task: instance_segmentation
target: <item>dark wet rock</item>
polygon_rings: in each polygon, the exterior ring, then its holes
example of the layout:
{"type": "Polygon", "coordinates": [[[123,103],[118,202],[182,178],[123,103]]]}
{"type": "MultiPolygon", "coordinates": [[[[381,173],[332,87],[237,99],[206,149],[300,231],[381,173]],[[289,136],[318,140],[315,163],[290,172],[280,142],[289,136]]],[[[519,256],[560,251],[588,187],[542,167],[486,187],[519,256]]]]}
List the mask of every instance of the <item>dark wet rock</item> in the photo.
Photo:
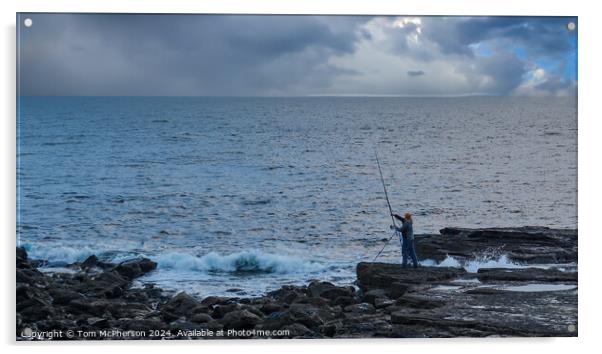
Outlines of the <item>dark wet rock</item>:
{"type": "Polygon", "coordinates": [[[199,313],[192,315],[190,319],[192,322],[199,323],[205,323],[210,322],[214,319],[211,316],[205,313],[199,313]]]}
{"type": "Polygon", "coordinates": [[[338,296],[332,303],[333,305],[338,306],[344,307],[357,303],[357,299],[353,297],[349,296],[338,296]]]}
{"type": "MultiPolygon", "coordinates": [[[[132,279],[153,270],[156,264],[149,260],[137,259],[101,267],[98,260],[85,261],[72,269],[76,273],[42,273],[35,268],[38,263],[28,259],[26,253],[17,250],[16,319],[18,339],[24,327],[36,330],[69,329],[97,330],[102,329],[135,330],[154,330],[241,329],[289,330],[291,338],[323,338],[498,336],[577,336],[577,273],[550,269],[482,269],[477,273],[466,273],[463,269],[437,267],[401,268],[398,264],[362,263],[357,265],[357,285],[360,290],[314,279],[305,286],[286,285],[261,297],[243,298],[209,296],[202,299],[183,293],[171,295],[150,284],[133,288],[132,279]],[[515,291],[512,286],[533,284],[572,284],[569,288],[552,288],[548,291],[515,291]]],[[[503,249],[507,254],[535,261],[537,246],[542,252],[541,259],[570,259],[576,232],[531,228],[485,230],[447,229],[435,237],[417,237],[418,248],[438,250],[437,257],[448,255],[471,258],[489,241],[497,248],[506,236],[522,246],[508,245],[503,249]]],[[[421,258],[439,259],[428,254],[419,252],[421,258]]]]}
{"type": "Polygon", "coordinates": [[[287,325],[294,323],[294,322],[290,315],[289,311],[275,311],[264,317],[263,321],[256,326],[257,329],[270,330],[278,330],[282,328],[287,325]]]}
{"type": "Polygon", "coordinates": [[[369,303],[360,303],[358,304],[350,305],[345,307],[344,310],[346,312],[369,313],[374,313],[375,311],[375,306],[369,303]]]}
{"type": "Polygon", "coordinates": [[[196,308],[202,304],[193,297],[189,295],[185,292],[180,292],[164,304],[161,307],[161,311],[169,312],[178,315],[183,315],[196,308]]]}
{"type": "Polygon", "coordinates": [[[33,283],[39,281],[44,281],[40,279],[43,278],[43,274],[37,270],[35,269],[19,269],[19,267],[16,271],[16,281],[19,283],[33,283]]]}
{"type": "Polygon", "coordinates": [[[67,312],[74,314],[78,314],[91,315],[97,317],[102,317],[106,310],[112,303],[105,300],[97,300],[86,298],[78,298],[78,299],[71,300],[67,306],[67,312]]]}
{"type": "Polygon", "coordinates": [[[479,269],[477,276],[481,282],[503,281],[540,282],[550,283],[561,282],[578,282],[578,272],[565,272],[555,269],[528,268],[516,269],[494,268],[489,269],[479,269]]]}
{"type": "Polygon", "coordinates": [[[282,330],[289,331],[289,337],[294,338],[316,338],[316,333],[308,328],[302,324],[298,323],[292,323],[294,324],[287,325],[282,328],[282,330]]]}
{"type": "Polygon", "coordinates": [[[21,269],[26,268],[31,268],[31,266],[28,262],[28,255],[24,247],[17,247],[16,250],[16,266],[19,270],[20,267],[21,269]]]}
{"type": "Polygon", "coordinates": [[[396,305],[410,308],[415,309],[432,309],[444,306],[446,302],[431,297],[420,295],[406,295],[401,297],[396,301],[396,305]]]}
{"type": "Polygon", "coordinates": [[[283,305],[277,304],[279,303],[275,303],[271,302],[273,303],[269,303],[263,304],[260,308],[260,309],[266,316],[275,312],[279,312],[283,310],[284,309],[283,305]]]}
{"type": "Polygon", "coordinates": [[[87,324],[95,328],[107,328],[109,323],[108,319],[106,318],[95,317],[91,317],[86,320],[87,324]]]}
{"type": "Polygon", "coordinates": [[[315,307],[302,304],[292,304],[289,309],[289,314],[292,321],[296,323],[300,323],[309,328],[314,328],[323,324],[323,320],[320,316],[320,309],[315,307]]]}
{"type": "Polygon", "coordinates": [[[194,321],[189,321],[181,318],[169,323],[170,329],[174,330],[175,331],[180,330],[184,331],[201,330],[207,327],[205,325],[212,321],[207,321],[203,323],[199,323],[194,321]]]}
{"type": "Polygon", "coordinates": [[[296,291],[287,291],[281,298],[282,302],[287,303],[285,304],[290,304],[297,300],[300,300],[307,297],[305,295],[300,293],[296,291]]]}
{"type": "Polygon", "coordinates": [[[319,281],[313,281],[308,285],[307,290],[308,294],[312,297],[317,297],[321,296],[324,292],[337,288],[335,285],[329,282],[319,281]]]}
{"type": "Polygon", "coordinates": [[[358,281],[358,286],[363,290],[365,294],[377,289],[382,291],[392,298],[397,298],[413,288],[427,284],[445,281],[459,277],[466,273],[464,269],[447,267],[431,267],[403,268],[400,264],[378,263],[367,263],[363,262],[358,264],[356,270],[358,281]]]}
{"type": "Polygon", "coordinates": [[[140,258],[138,259],[128,260],[123,262],[116,266],[114,270],[119,274],[125,278],[131,280],[135,278],[143,275],[157,268],[157,263],[152,261],[147,258],[140,258]]]}
{"type": "Polygon", "coordinates": [[[395,301],[388,298],[377,298],[374,300],[374,304],[377,309],[384,308],[394,305],[396,303],[395,301]]]}
{"type": "Polygon", "coordinates": [[[211,316],[216,319],[220,319],[222,318],[227,314],[231,312],[240,310],[244,307],[241,304],[234,302],[230,303],[229,303],[221,305],[216,305],[213,309],[211,316]]]}
{"type": "Polygon", "coordinates": [[[82,269],[87,270],[94,268],[106,269],[114,266],[113,264],[101,261],[99,259],[96,255],[92,255],[85,259],[81,264],[74,263],[76,264],[73,265],[80,265],[78,266],[82,269]]]}
{"type": "Polygon", "coordinates": [[[486,295],[490,295],[499,294],[507,291],[494,288],[486,287],[478,287],[476,288],[470,289],[466,291],[466,294],[486,295]]]}
{"type": "Polygon", "coordinates": [[[158,330],[165,330],[170,329],[169,325],[157,319],[138,319],[124,318],[116,321],[111,321],[109,325],[115,328],[119,328],[123,330],[140,331],[148,331],[149,329],[158,330]]]}
{"type": "Polygon", "coordinates": [[[366,291],[363,295],[362,298],[364,302],[370,303],[374,305],[376,299],[383,298],[388,299],[387,292],[386,290],[378,288],[377,288],[366,291]]]}
{"type": "Polygon", "coordinates": [[[423,259],[430,259],[441,261],[448,255],[463,259],[471,259],[476,254],[482,254],[488,252],[492,249],[496,249],[498,253],[506,254],[513,261],[528,263],[560,263],[577,262],[578,257],[577,246],[577,229],[552,229],[544,227],[519,227],[517,228],[487,228],[481,229],[447,228],[440,230],[440,235],[417,235],[416,240],[416,246],[417,254],[423,259]]]}
{"type": "Polygon", "coordinates": [[[215,296],[208,296],[201,301],[201,304],[209,306],[213,306],[219,304],[221,305],[229,303],[231,298],[227,297],[215,296]]]}
{"type": "Polygon", "coordinates": [[[328,299],[321,297],[303,297],[305,298],[298,299],[294,303],[307,304],[318,307],[323,306],[327,306],[331,303],[328,299]]]}
{"type": "Polygon", "coordinates": [[[72,300],[81,299],[83,298],[83,295],[75,291],[69,289],[61,288],[52,288],[49,292],[53,300],[53,304],[58,305],[65,305],[69,304],[72,300]]]}
{"type": "Polygon", "coordinates": [[[233,329],[237,330],[242,329],[252,329],[255,325],[261,321],[261,318],[247,310],[235,310],[224,315],[220,322],[226,329],[233,329]]]}

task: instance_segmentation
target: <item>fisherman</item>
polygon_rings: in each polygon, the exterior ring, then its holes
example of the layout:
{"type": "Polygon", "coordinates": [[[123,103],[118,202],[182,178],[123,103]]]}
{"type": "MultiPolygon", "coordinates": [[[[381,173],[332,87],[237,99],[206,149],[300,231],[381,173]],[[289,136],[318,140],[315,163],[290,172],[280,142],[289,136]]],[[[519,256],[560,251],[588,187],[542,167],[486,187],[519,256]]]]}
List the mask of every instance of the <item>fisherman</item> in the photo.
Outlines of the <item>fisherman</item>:
{"type": "Polygon", "coordinates": [[[406,212],[403,218],[397,214],[393,214],[392,216],[402,222],[402,227],[397,227],[391,224],[391,228],[396,230],[401,233],[402,237],[402,256],[402,267],[407,267],[409,262],[408,258],[411,258],[414,268],[418,268],[418,262],[415,249],[413,229],[413,222],[411,213],[406,212]]]}

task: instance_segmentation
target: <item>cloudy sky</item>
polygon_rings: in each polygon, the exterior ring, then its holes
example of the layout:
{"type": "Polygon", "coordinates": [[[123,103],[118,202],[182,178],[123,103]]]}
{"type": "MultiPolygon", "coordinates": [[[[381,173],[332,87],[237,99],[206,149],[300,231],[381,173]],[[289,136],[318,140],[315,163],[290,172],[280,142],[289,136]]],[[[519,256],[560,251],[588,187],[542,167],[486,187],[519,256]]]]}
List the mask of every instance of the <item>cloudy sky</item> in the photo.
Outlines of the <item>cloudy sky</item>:
{"type": "Polygon", "coordinates": [[[21,95],[206,95],[231,96],[383,95],[453,96],[458,95],[575,95],[577,83],[577,30],[569,31],[566,25],[577,18],[559,17],[448,17],[288,16],[210,15],[124,15],[22,14],[19,18],[19,82],[21,95]],[[25,17],[34,20],[31,28],[23,25],[25,17]]]}

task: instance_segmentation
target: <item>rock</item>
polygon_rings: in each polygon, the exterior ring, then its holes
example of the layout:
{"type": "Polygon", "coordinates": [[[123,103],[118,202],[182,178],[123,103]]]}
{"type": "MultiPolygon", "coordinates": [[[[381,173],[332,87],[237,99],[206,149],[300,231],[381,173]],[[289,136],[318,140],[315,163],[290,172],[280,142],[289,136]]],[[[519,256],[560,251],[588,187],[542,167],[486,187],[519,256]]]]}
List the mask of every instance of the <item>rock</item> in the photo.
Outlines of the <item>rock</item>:
{"type": "Polygon", "coordinates": [[[358,279],[357,283],[363,293],[363,301],[376,305],[376,299],[381,299],[379,302],[380,306],[389,306],[390,302],[385,299],[398,299],[409,291],[418,291],[425,286],[451,280],[459,277],[466,273],[465,269],[446,267],[432,267],[404,268],[397,264],[375,263],[365,263],[363,262],[358,264],[356,270],[358,279]]]}
{"type": "Polygon", "coordinates": [[[377,309],[384,308],[391,306],[395,304],[395,301],[388,298],[377,298],[374,300],[374,304],[377,309]]]}
{"type": "Polygon", "coordinates": [[[242,307],[239,303],[233,302],[232,303],[228,303],[223,305],[216,305],[213,310],[212,315],[213,318],[220,319],[226,315],[227,313],[239,310],[243,309],[242,308],[242,307]]]}
{"type": "Polygon", "coordinates": [[[251,329],[262,320],[256,315],[252,313],[247,310],[237,310],[228,313],[224,315],[220,322],[226,329],[233,329],[237,330],[244,329],[251,329]]]}
{"type": "Polygon", "coordinates": [[[368,291],[364,293],[362,297],[364,302],[370,303],[374,305],[375,304],[375,300],[379,298],[388,298],[387,295],[387,291],[383,290],[385,289],[376,288],[368,291]]]}
{"type": "Polygon", "coordinates": [[[348,296],[339,296],[333,301],[333,305],[335,305],[343,307],[357,303],[357,301],[354,297],[348,296]]]}
{"type": "Polygon", "coordinates": [[[503,290],[492,288],[479,287],[479,288],[470,289],[465,292],[468,294],[486,295],[490,295],[499,294],[505,292],[504,290],[503,290]]]}
{"type": "Polygon", "coordinates": [[[81,267],[85,269],[86,268],[90,268],[95,267],[98,263],[99,260],[98,259],[96,255],[92,255],[85,259],[81,264],[81,267]]]}
{"type": "Polygon", "coordinates": [[[185,315],[191,314],[193,310],[202,305],[195,298],[189,295],[185,292],[180,292],[161,306],[160,310],[162,314],[167,314],[167,317],[177,317],[185,315]]]}
{"type": "Polygon", "coordinates": [[[278,330],[282,328],[287,325],[293,324],[289,311],[277,311],[273,312],[265,317],[262,322],[258,324],[255,328],[259,329],[268,330],[278,330]]]}
{"type": "Polygon", "coordinates": [[[110,321],[109,326],[114,328],[118,328],[122,330],[126,330],[147,332],[149,329],[156,330],[166,330],[170,329],[169,325],[159,320],[155,319],[134,319],[127,318],[116,321],[110,321]]]}
{"type": "Polygon", "coordinates": [[[307,286],[308,295],[312,297],[317,297],[321,296],[323,292],[337,288],[335,285],[329,282],[317,281],[313,281],[307,286]]]}
{"type": "Polygon", "coordinates": [[[393,299],[397,299],[402,296],[407,292],[410,287],[410,285],[397,282],[393,282],[387,287],[386,291],[389,298],[393,299]]]}
{"type": "Polygon", "coordinates": [[[302,298],[306,297],[305,296],[295,291],[288,291],[281,299],[283,303],[289,304],[293,303],[296,300],[302,298]]]}
{"type": "Polygon", "coordinates": [[[35,269],[25,269],[20,268],[16,269],[16,282],[19,283],[26,283],[31,284],[35,283],[42,282],[44,277],[42,273],[35,269]]]}
{"type": "Polygon", "coordinates": [[[20,311],[21,316],[29,321],[37,322],[38,321],[43,320],[54,317],[56,313],[53,307],[46,305],[42,305],[40,306],[30,306],[25,308],[20,311]]]}
{"type": "Polygon", "coordinates": [[[105,318],[95,317],[91,317],[87,319],[87,324],[94,328],[107,328],[109,323],[107,319],[105,318]]]}
{"type": "Polygon", "coordinates": [[[28,262],[28,255],[24,247],[17,247],[16,250],[16,267],[19,268],[31,268],[30,264],[28,262]]]}
{"type": "Polygon", "coordinates": [[[353,294],[353,288],[349,287],[336,287],[334,288],[328,289],[321,292],[322,293],[318,296],[331,300],[333,300],[339,297],[344,296],[352,296],[353,294]]]}
{"type": "Polygon", "coordinates": [[[464,269],[448,267],[431,267],[403,268],[400,264],[378,263],[370,263],[362,262],[357,265],[356,271],[359,285],[363,290],[369,290],[374,288],[389,289],[392,283],[408,285],[413,285],[429,283],[456,278],[466,273],[464,269]]]}
{"type": "MultiPolygon", "coordinates": [[[[186,331],[196,330],[200,330],[206,328],[202,324],[191,321],[188,321],[183,319],[179,319],[169,323],[170,329],[175,331],[179,330],[186,331]]],[[[204,324],[211,322],[212,321],[208,321],[204,324]]]]}
{"type": "Polygon", "coordinates": [[[232,298],[217,296],[211,296],[207,297],[201,301],[201,304],[209,306],[213,306],[219,304],[226,304],[231,301],[229,300],[232,298]]]}
{"type": "Polygon", "coordinates": [[[416,295],[404,295],[398,299],[395,303],[396,305],[401,306],[417,309],[432,309],[444,306],[446,302],[439,300],[424,296],[416,295]]]}
{"type": "Polygon", "coordinates": [[[375,312],[375,308],[372,304],[368,303],[360,303],[358,304],[350,305],[345,307],[344,310],[345,312],[366,313],[373,313],[375,312]]]}
{"type": "Polygon", "coordinates": [[[566,282],[576,283],[578,280],[578,276],[577,272],[563,272],[557,269],[526,268],[520,269],[492,268],[486,269],[479,269],[477,276],[481,282],[502,281],[518,281],[541,282],[548,283],[561,282],[565,283],[566,282]]]}
{"type": "Polygon", "coordinates": [[[416,235],[416,248],[418,256],[422,259],[433,259],[439,261],[443,260],[447,255],[452,255],[457,258],[470,259],[476,254],[482,254],[493,248],[504,254],[508,255],[511,260],[526,263],[562,263],[577,262],[577,229],[552,229],[544,227],[518,227],[516,228],[485,228],[481,229],[447,228],[440,230],[440,235],[416,235]]]}
{"type": "Polygon", "coordinates": [[[302,324],[310,329],[315,328],[323,324],[323,320],[319,315],[319,309],[312,306],[307,305],[303,304],[292,304],[290,307],[288,312],[290,317],[293,322],[302,324]]]}
{"type": "MultiPolygon", "coordinates": [[[[87,330],[108,329],[146,331],[150,329],[241,329],[290,330],[289,336],[298,338],[343,337],[386,337],[577,336],[577,273],[535,268],[515,269],[482,269],[477,273],[467,274],[463,269],[438,267],[402,268],[397,264],[361,263],[356,268],[360,290],[314,279],[306,286],[286,285],[261,297],[243,299],[211,296],[200,301],[183,292],[170,297],[151,284],[131,288],[132,279],[154,269],[155,263],[146,259],[137,259],[106,267],[92,258],[73,268],[76,274],[60,273],[42,273],[36,270],[37,262],[29,260],[25,251],[17,250],[16,322],[18,340],[26,327],[35,330],[64,330],[79,328],[87,330]],[[575,288],[538,292],[513,291],[512,285],[573,283],[575,288]],[[505,291],[483,286],[480,281],[488,283],[505,291]]],[[[437,259],[448,254],[458,258],[471,257],[492,247],[500,247],[505,254],[528,263],[538,260],[571,259],[576,243],[576,231],[539,228],[517,228],[513,229],[446,229],[439,235],[417,235],[418,257],[437,259]]]]}
{"type": "Polygon", "coordinates": [[[298,323],[292,323],[294,324],[286,325],[281,329],[289,332],[289,337],[296,338],[315,338],[316,336],[315,332],[312,331],[302,324],[298,323]]]}
{"type": "Polygon", "coordinates": [[[192,322],[199,323],[206,323],[212,321],[213,319],[210,315],[203,313],[199,313],[192,315],[190,319],[192,322]]]}
{"type": "Polygon", "coordinates": [[[304,304],[308,304],[317,307],[328,306],[330,302],[330,301],[322,297],[304,297],[295,301],[295,303],[304,304]]]}
{"type": "Polygon", "coordinates": [[[272,313],[281,311],[285,308],[281,305],[276,303],[266,303],[261,306],[260,309],[264,314],[268,315],[272,313]]]}
{"type": "Polygon", "coordinates": [[[83,295],[75,291],[63,288],[55,288],[50,290],[50,294],[53,299],[53,304],[58,305],[66,305],[73,300],[78,299],[82,299],[83,295]]]}
{"type": "Polygon", "coordinates": [[[139,259],[128,260],[121,263],[115,267],[115,271],[126,279],[131,280],[135,278],[145,274],[157,268],[157,263],[152,261],[147,258],[137,258],[139,259]]]}
{"type": "Polygon", "coordinates": [[[111,303],[106,301],[82,298],[78,298],[70,301],[67,307],[68,312],[75,314],[81,314],[90,315],[94,317],[102,317],[105,311],[111,303]]]}

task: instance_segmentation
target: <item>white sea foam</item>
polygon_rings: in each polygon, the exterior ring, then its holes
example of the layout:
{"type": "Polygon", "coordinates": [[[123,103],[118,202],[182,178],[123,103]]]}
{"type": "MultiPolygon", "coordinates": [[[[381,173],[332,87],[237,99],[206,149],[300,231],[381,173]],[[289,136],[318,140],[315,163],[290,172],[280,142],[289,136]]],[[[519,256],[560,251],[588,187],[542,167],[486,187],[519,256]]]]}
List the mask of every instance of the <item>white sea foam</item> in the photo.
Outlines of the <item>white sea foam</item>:
{"type": "Polygon", "coordinates": [[[33,247],[29,245],[24,245],[24,246],[28,253],[28,257],[32,259],[37,259],[46,260],[51,263],[72,263],[85,260],[88,256],[99,253],[98,251],[86,246],[78,247],[33,247]]]}
{"type": "Polygon", "coordinates": [[[281,255],[268,254],[257,251],[245,251],[223,255],[215,252],[211,252],[201,256],[196,256],[185,253],[168,253],[152,258],[157,261],[160,269],[167,269],[188,270],[206,272],[210,271],[221,272],[255,272],[278,273],[282,274],[289,273],[302,273],[323,270],[324,266],[318,263],[304,260],[298,257],[281,255]]]}
{"type": "Polygon", "coordinates": [[[85,246],[79,247],[33,247],[29,245],[24,245],[30,258],[45,260],[52,264],[67,264],[77,262],[81,262],[91,255],[100,256],[104,254],[106,259],[115,264],[139,256],[147,257],[157,262],[160,269],[168,270],[210,272],[256,272],[281,274],[296,273],[305,273],[326,270],[325,266],[319,263],[305,260],[299,257],[293,256],[270,254],[255,250],[245,251],[228,254],[221,254],[214,251],[201,256],[196,256],[192,254],[179,252],[172,252],[156,255],[150,255],[127,252],[123,253],[108,252],[112,255],[107,257],[106,251],[85,246]]]}
{"type": "Polygon", "coordinates": [[[438,263],[433,260],[425,260],[420,263],[425,266],[448,267],[464,268],[467,272],[474,273],[478,272],[479,269],[484,268],[506,268],[513,269],[526,267],[525,265],[511,261],[506,255],[502,255],[496,258],[492,257],[481,257],[474,259],[465,261],[459,260],[451,256],[447,256],[444,260],[438,263]]]}

